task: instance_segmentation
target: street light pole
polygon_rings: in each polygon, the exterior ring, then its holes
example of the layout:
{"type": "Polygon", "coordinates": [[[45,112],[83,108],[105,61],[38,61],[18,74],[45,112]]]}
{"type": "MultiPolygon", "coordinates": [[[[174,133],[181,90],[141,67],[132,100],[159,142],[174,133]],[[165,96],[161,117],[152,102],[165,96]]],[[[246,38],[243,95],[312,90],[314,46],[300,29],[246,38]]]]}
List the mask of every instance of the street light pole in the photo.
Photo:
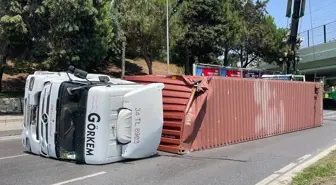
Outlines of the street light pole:
{"type": "Polygon", "coordinates": [[[167,31],[166,29],[167,34],[166,39],[167,39],[166,43],[167,41],[167,60],[168,74],[170,74],[169,65],[170,60],[169,51],[170,50],[169,47],[169,0],[166,0],[166,27],[167,31]]]}

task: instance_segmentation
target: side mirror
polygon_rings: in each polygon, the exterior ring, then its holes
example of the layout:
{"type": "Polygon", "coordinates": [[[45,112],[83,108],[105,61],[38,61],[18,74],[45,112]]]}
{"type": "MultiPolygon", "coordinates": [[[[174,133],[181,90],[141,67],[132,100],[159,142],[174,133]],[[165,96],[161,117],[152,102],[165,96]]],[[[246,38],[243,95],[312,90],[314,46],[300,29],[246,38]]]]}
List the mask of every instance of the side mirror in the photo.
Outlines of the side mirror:
{"type": "Polygon", "coordinates": [[[69,65],[68,70],[70,73],[75,75],[75,76],[79,78],[86,79],[88,73],[85,71],[78,69],[73,66],[70,66],[69,65]]]}
{"type": "Polygon", "coordinates": [[[110,81],[110,79],[106,76],[100,76],[98,77],[100,81],[101,82],[102,82],[106,83],[110,81]]]}

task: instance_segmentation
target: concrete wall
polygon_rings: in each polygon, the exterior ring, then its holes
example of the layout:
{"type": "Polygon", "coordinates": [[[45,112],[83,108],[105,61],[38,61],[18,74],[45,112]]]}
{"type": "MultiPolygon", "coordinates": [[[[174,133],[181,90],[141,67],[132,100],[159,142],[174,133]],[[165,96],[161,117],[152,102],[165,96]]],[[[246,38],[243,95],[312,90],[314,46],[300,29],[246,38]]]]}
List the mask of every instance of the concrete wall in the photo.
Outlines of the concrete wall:
{"type": "Polygon", "coordinates": [[[0,114],[22,114],[23,112],[23,98],[0,98],[0,114]]]}
{"type": "Polygon", "coordinates": [[[20,130],[23,128],[23,98],[0,98],[0,131],[20,130]]]}

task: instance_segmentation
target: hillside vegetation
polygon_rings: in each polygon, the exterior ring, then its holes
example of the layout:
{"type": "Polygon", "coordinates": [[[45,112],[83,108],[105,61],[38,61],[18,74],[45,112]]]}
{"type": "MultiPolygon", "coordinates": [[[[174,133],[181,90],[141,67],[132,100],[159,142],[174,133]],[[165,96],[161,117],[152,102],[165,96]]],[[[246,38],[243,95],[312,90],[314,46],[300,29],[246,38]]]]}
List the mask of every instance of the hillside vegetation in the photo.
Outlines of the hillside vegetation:
{"type": "MultiPolygon", "coordinates": [[[[0,2],[0,92],[3,77],[7,79],[15,73],[7,65],[10,60],[42,69],[65,70],[70,64],[89,72],[103,72],[110,73],[116,76],[120,75],[119,65],[124,52],[127,59],[141,58],[145,60],[133,62],[129,60],[127,64],[127,74],[140,74],[144,73],[155,74],[166,74],[167,69],[165,65],[154,61],[166,61],[167,54],[166,17],[166,0],[113,0],[102,0],[98,1],[86,0],[57,1],[52,0],[26,1],[13,0],[0,2]]],[[[226,66],[239,64],[243,67],[254,66],[261,61],[271,63],[283,63],[288,46],[282,43],[289,29],[277,27],[273,18],[266,10],[268,0],[181,0],[177,1],[169,1],[169,61],[183,67],[186,74],[192,74],[192,63],[199,63],[218,64],[222,62],[226,66]],[[223,61],[219,61],[219,57],[224,55],[223,61]]],[[[172,68],[172,72],[177,73],[181,70],[172,68]]],[[[27,69],[24,73],[32,72],[27,69]]],[[[19,65],[14,68],[23,67],[19,65]]]]}
{"type": "MultiPolygon", "coordinates": [[[[8,62],[8,66],[6,72],[3,77],[3,92],[19,92],[24,90],[25,80],[28,74],[33,72],[33,70],[24,69],[25,73],[17,66],[10,62],[8,62]]],[[[132,60],[127,58],[125,67],[126,75],[144,75],[148,74],[148,69],[145,60],[141,59],[132,60]]],[[[117,65],[114,63],[108,63],[108,67],[104,70],[96,71],[98,72],[109,75],[113,77],[120,78],[121,74],[121,66],[117,65]]],[[[153,61],[153,74],[158,75],[167,75],[167,64],[160,61],[153,61]]],[[[170,64],[170,70],[171,74],[183,74],[183,68],[179,67],[174,64],[170,64]]]]}

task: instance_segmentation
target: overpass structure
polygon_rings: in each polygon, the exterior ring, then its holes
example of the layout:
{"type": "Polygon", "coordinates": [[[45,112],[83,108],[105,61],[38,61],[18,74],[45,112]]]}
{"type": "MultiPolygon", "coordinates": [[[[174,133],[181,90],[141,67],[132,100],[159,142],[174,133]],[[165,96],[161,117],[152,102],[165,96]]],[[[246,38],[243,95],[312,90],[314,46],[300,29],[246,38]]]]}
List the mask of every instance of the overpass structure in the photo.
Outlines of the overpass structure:
{"type": "MultiPolygon", "coordinates": [[[[306,75],[307,80],[314,81],[315,77],[324,78],[326,83],[333,85],[336,85],[336,21],[329,23],[300,33],[300,37],[304,37],[304,40],[299,51],[299,55],[301,60],[297,66],[301,73],[306,75]]],[[[283,67],[272,65],[266,65],[262,67],[267,70],[278,71],[283,71],[283,67]]]]}

